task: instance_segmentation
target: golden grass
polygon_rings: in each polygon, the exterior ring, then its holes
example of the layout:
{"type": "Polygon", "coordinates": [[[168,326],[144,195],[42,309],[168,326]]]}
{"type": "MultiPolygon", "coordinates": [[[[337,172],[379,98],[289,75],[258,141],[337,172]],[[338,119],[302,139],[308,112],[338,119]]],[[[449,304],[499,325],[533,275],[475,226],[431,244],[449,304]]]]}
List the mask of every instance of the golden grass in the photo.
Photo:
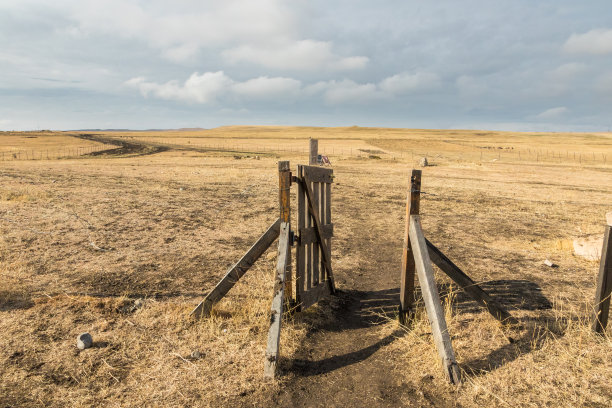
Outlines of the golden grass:
{"type": "MultiPolygon", "coordinates": [[[[403,229],[404,203],[410,169],[425,151],[434,165],[424,169],[421,211],[426,236],[476,280],[492,291],[501,280],[511,281],[511,288],[535,299],[532,309],[518,301],[508,304],[524,327],[503,331],[494,320],[455,291],[446,309],[455,352],[467,380],[459,389],[446,385],[422,309],[413,327],[405,331],[393,320],[362,330],[381,338],[402,332],[396,340],[385,344],[370,358],[352,364],[356,371],[385,373],[397,382],[387,396],[362,395],[359,389],[377,385],[375,377],[340,395],[376,405],[449,406],[606,406],[612,398],[611,340],[590,333],[588,318],[598,264],[575,257],[566,243],[577,236],[601,232],[612,194],[612,141],[609,135],[537,134],[459,131],[423,131],[397,129],[231,127],[197,132],[111,133],[106,135],[155,143],[166,138],[175,150],[129,158],[107,156],[52,160],[21,160],[0,162],[0,400],[2,406],[223,406],[282,405],[288,393],[301,405],[318,404],[306,398],[309,387],[321,387],[321,394],[330,397],[346,386],[348,366],[319,375],[301,377],[293,359],[319,347],[313,338],[324,339],[346,312],[322,305],[297,315],[283,326],[279,383],[264,383],[262,371],[276,252],[273,247],[216,308],[214,318],[194,323],[186,317],[202,296],[277,216],[277,159],[291,160],[292,167],[307,160],[307,137],[318,137],[323,151],[332,149],[335,179],[332,213],[335,225],[333,261],[339,289],[373,291],[398,288],[403,229]],[[554,149],[609,155],[607,161],[576,162],[567,157],[527,160],[508,154],[498,161],[480,160],[480,144],[538,150],[555,143],[554,149]],[[76,335],[84,330],[92,333],[97,346],[79,353],[75,347],[76,335]],[[553,269],[541,264],[547,257],[560,266],[553,269]],[[223,145],[222,149],[198,148],[206,143],[223,145]],[[253,149],[269,147],[257,160],[253,149]],[[142,308],[133,308],[136,298],[145,299],[142,308]],[[386,365],[369,367],[373,357],[386,365]]],[[[63,135],[30,140],[60,147],[71,137],[63,135]]],[[[342,337],[355,343],[341,346],[359,348],[361,339],[348,328],[342,337]]],[[[441,285],[450,282],[438,275],[441,285]]]]}

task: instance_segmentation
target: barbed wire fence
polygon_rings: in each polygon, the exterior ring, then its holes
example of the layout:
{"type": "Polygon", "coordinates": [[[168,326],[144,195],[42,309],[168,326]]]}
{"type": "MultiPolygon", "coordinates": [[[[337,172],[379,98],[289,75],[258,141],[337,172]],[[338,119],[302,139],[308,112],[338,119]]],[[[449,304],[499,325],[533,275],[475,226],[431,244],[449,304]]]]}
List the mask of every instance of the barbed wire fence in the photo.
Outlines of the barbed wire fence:
{"type": "MultiPolygon", "coordinates": [[[[415,161],[425,157],[429,160],[436,159],[471,162],[493,162],[573,163],[581,165],[608,165],[607,152],[579,151],[537,148],[525,148],[521,149],[509,148],[477,147],[456,152],[443,151],[439,152],[420,149],[389,149],[373,146],[367,148],[353,147],[327,146],[322,139],[319,147],[321,154],[331,157],[346,157],[380,159],[407,160],[415,161]]],[[[183,142],[172,138],[123,136],[115,139],[185,150],[196,150],[224,152],[240,154],[280,154],[284,153],[309,154],[307,145],[297,147],[296,142],[284,143],[280,142],[260,144],[251,143],[247,140],[237,141],[229,139],[224,142],[215,142],[201,143],[195,138],[183,142]]],[[[0,161],[29,160],[44,160],[76,158],[107,150],[117,149],[117,146],[104,144],[85,146],[74,146],[51,149],[28,149],[0,151],[0,161]]]]}

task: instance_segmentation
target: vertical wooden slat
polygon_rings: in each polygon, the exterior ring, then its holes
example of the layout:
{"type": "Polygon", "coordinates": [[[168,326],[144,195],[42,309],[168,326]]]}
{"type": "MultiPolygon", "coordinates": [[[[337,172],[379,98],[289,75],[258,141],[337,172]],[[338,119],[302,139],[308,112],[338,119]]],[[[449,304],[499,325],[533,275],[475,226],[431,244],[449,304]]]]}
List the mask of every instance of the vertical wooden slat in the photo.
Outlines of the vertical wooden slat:
{"type": "Polygon", "coordinates": [[[412,170],[410,182],[410,187],[407,195],[406,210],[406,214],[404,242],[402,255],[400,295],[399,319],[402,324],[406,324],[411,314],[414,303],[415,264],[412,252],[410,238],[410,219],[411,215],[419,215],[421,180],[421,170],[412,170]]]}
{"type": "MultiPolygon", "coordinates": [[[[321,262],[319,254],[319,245],[313,245],[313,252],[312,267],[313,265],[312,274],[312,286],[315,287],[319,284],[320,280],[320,264],[321,262]]],[[[312,181],[311,186],[313,192],[313,196],[315,208],[316,213],[320,213],[320,192],[319,183],[313,182],[312,181]]]]}
{"type": "MultiPolygon", "coordinates": [[[[313,256],[313,249],[317,244],[309,243],[306,248],[307,259],[306,264],[306,291],[312,288],[312,282],[313,268],[312,264],[313,256]]],[[[308,205],[305,205],[303,210],[306,218],[306,226],[310,228],[313,224],[308,212],[308,205]]],[[[304,192],[305,201],[306,199],[306,190],[304,185],[302,185],[304,192]]],[[[302,179],[303,179],[305,171],[303,171],[301,175],[302,179]]]]}
{"type": "Polygon", "coordinates": [[[274,287],[274,295],[271,308],[270,323],[264,366],[264,377],[270,379],[275,377],[280,345],[280,337],[283,309],[286,271],[290,264],[290,244],[289,240],[290,226],[289,222],[282,222],[280,228],[276,276],[274,287]]]}
{"type": "MultiPolygon", "coordinates": [[[[306,279],[305,278],[306,268],[305,270],[306,262],[306,255],[305,246],[300,243],[296,250],[296,298],[298,306],[301,310],[301,305],[303,301],[303,297],[306,279]]],[[[298,232],[305,228],[306,224],[305,223],[306,216],[305,209],[305,195],[301,183],[298,183],[298,228],[298,232]]],[[[298,165],[298,177],[302,177],[302,167],[298,165]]]]}
{"type": "Polygon", "coordinates": [[[598,274],[594,311],[594,316],[593,329],[596,333],[603,334],[606,330],[609,317],[609,312],[611,300],[612,288],[612,241],[611,237],[612,226],[606,226],[600,263],[599,276],[598,274]]]}
{"type": "MultiPolygon", "coordinates": [[[[291,180],[290,161],[278,161],[279,179],[279,194],[280,214],[281,222],[290,224],[290,196],[291,180]]],[[[286,284],[285,291],[286,302],[291,303],[293,299],[293,288],[292,290],[293,283],[291,266],[291,259],[289,258],[288,263],[289,267],[287,268],[285,280],[286,284]]]]}
{"type": "Polygon", "coordinates": [[[318,155],[318,140],[316,139],[310,139],[309,148],[309,165],[317,165],[318,163],[318,159],[317,161],[318,155]]]}
{"type": "Polygon", "coordinates": [[[420,286],[428,317],[431,325],[433,337],[447,377],[452,384],[460,384],[460,372],[455,357],[447,327],[442,306],[440,300],[427,247],[420,223],[420,219],[418,215],[412,215],[410,222],[410,229],[409,231],[415,263],[415,267],[418,275],[420,286]]]}
{"type": "MultiPolygon", "coordinates": [[[[325,193],[325,224],[331,224],[331,183],[324,183],[325,193]]],[[[326,247],[331,255],[332,246],[331,248],[332,241],[331,237],[326,240],[326,247]]],[[[329,279],[327,272],[325,275],[325,279],[329,279]]],[[[331,257],[329,261],[331,263],[331,257]]]]}

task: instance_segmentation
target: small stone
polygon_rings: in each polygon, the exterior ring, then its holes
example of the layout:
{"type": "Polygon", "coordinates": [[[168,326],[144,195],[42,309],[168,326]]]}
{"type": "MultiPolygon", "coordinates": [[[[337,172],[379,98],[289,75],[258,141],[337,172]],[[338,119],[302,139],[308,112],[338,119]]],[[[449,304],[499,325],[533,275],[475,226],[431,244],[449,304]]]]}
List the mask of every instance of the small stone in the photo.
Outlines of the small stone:
{"type": "Polygon", "coordinates": [[[419,162],[419,165],[422,167],[427,167],[428,165],[428,161],[426,157],[422,157],[419,162]]]}
{"type": "Polygon", "coordinates": [[[134,308],[137,309],[141,308],[144,304],[144,303],[143,299],[139,298],[134,301],[134,308]]]}
{"type": "Polygon", "coordinates": [[[200,352],[196,350],[197,351],[193,351],[190,356],[192,360],[193,359],[199,359],[201,358],[201,354],[200,352]]]}
{"type": "Polygon", "coordinates": [[[80,334],[77,338],[77,348],[81,350],[86,349],[92,347],[93,343],[93,341],[92,337],[88,332],[80,334]]]}
{"type": "Polygon", "coordinates": [[[552,267],[556,267],[559,265],[557,265],[551,261],[547,259],[543,262],[546,266],[552,267]]]}

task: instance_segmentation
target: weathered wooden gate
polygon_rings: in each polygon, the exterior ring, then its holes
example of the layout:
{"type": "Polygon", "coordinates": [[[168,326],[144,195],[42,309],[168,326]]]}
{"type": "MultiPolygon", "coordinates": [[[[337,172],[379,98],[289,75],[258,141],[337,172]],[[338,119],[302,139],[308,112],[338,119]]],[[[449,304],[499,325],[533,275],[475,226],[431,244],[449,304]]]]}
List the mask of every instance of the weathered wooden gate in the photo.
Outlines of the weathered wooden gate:
{"type": "Polygon", "coordinates": [[[296,301],[299,309],[305,309],[314,304],[325,295],[335,291],[331,263],[331,239],[333,235],[333,225],[331,221],[331,184],[333,180],[333,170],[314,166],[299,165],[297,178],[298,184],[298,199],[297,222],[298,243],[296,251],[296,301]]]}

